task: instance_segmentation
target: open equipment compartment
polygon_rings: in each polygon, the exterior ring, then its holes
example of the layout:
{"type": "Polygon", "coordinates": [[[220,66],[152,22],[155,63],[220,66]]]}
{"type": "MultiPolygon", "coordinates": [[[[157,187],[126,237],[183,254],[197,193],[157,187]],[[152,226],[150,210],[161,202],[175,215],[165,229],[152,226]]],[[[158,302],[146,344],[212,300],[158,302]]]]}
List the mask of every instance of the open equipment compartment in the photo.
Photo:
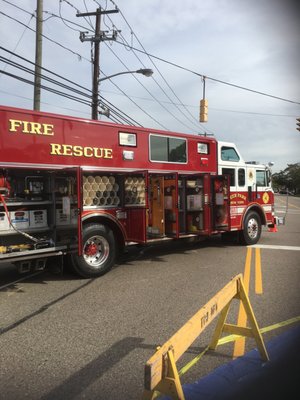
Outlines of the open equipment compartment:
{"type": "Polygon", "coordinates": [[[64,254],[67,250],[78,249],[78,199],[76,170],[71,168],[61,169],[42,168],[38,169],[9,166],[0,168],[0,263],[7,262],[14,263],[22,273],[32,269],[43,269],[46,264],[47,257],[64,254]]]}

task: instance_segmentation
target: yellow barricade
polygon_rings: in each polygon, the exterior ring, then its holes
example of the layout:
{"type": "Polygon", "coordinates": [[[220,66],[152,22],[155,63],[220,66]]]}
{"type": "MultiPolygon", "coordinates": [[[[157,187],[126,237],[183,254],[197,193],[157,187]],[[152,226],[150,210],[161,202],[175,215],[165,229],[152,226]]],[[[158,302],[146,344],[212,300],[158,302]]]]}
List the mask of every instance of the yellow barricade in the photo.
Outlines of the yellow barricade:
{"type": "Polygon", "coordinates": [[[257,346],[263,360],[269,360],[267,352],[256,320],[247,294],[243,285],[242,273],[235,277],[222,289],[166,342],[160,347],[158,347],[156,352],[147,362],[145,366],[145,375],[143,400],[153,399],[157,396],[157,392],[170,396],[172,399],[185,400],[176,364],[177,361],[218,314],[220,314],[209,349],[215,350],[222,333],[229,333],[247,337],[251,337],[256,340],[257,346]],[[247,315],[250,327],[244,327],[226,323],[226,320],[232,299],[237,299],[241,301],[247,315]]]}

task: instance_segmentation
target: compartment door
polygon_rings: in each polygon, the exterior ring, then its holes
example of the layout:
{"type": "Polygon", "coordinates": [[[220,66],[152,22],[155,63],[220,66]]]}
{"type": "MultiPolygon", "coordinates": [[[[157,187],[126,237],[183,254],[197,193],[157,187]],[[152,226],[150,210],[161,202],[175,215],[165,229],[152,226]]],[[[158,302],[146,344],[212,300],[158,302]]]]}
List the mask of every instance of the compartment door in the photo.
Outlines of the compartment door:
{"type": "Polygon", "coordinates": [[[82,256],[82,218],[81,218],[83,210],[83,185],[82,170],[79,166],[76,171],[77,183],[77,227],[78,247],[78,255],[82,256]]]}
{"type": "Polygon", "coordinates": [[[212,214],[213,220],[213,226],[215,230],[226,231],[230,230],[230,204],[229,197],[230,199],[229,187],[230,189],[229,182],[229,177],[222,175],[212,177],[212,204],[213,210],[212,214]]]}
{"type": "Polygon", "coordinates": [[[178,237],[178,228],[179,230],[178,221],[178,174],[176,173],[171,175],[165,176],[164,181],[164,203],[165,225],[165,232],[166,236],[174,237],[178,237]]]}
{"type": "Polygon", "coordinates": [[[165,218],[164,189],[164,176],[159,174],[151,174],[149,177],[149,214],[147,230],[147,236],[150,238],[154,238],[163,237],[165,234],[165,218]]]}
{"type": "Polygon", "coordinates": [[[146,230],[148,215],[148,198],[147,194],[148,180],[148,175],[146,171],[136,171],[128,174],[124,178],[124,193],[126,217],[126,225],[127,241],[142,243],[146,243],[146,230]]]}
{"type": "Polygon", "coordinates": [[[187,233],[203,234],[206,225],[204,215],[204,174],[196,174],[194,175],[189,175],[185,176],[185,191],[186,213],[186,229],[187,233]]]}

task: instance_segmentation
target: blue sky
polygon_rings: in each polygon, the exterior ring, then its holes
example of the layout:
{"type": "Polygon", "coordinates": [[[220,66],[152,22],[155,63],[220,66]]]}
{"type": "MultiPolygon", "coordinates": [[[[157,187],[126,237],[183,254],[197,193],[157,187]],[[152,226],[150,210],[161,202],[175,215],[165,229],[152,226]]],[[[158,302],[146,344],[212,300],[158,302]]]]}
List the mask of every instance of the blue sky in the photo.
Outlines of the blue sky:
{"type": "MultiPolygon", "coordinates": [[[[81,12],[94,11],[100,6],[109,10],[117,6],[121,12],[103,17],[101,28],[111,35],[113,26],[120,31],[117,42],[110,41],[102,42],[100,48],[100,59],[101,77],[123,71],[148,67],[155,71],[151,78],[127,74],[100,83],[100,92],[106,99],[144,127],[199,134],[206,132],[221,140],[235,142],[246,160],[256,160],[264,163],[275,161],[274,172],[284,169],[290,163],[299,162],[300,132],[296,130],[296,118],[300,116],[300,27],[300,8],[295,2],[287,0],[187,0],[183,2],[176,0],[120,0],[116,1],[106,0],[44,0],[43,46],[43,67],[91,90],[92,83],[91,42],[79,40],[80,31],[92,33],[95,17],[85,18],[76,17],[77,9],[81,12]],[[198,74],[207,76],[206,83],[206,96],[209,106],[208,123],[199,124],[199,102],[202,97],[203,83],[198,74]],[[133,51],[120,43],[127,43],[140,51],[133,51]],[[158,58],[152,58],[144,54],[144,50],[158,58]],[[255,90],[275,97],[257,94],[255,90]],[[250,89],[245,91],[230,84],[250,89]]],[[[35,53],[35,18],[36,0],[0,0],[0,46],[33,62],[35,53]]],[[[1,104],[32,109],[33,101],[33,87],[0,73],[0,88],[1,104]]],[[[91,114],[91,107],[42,90],[40,110],[89,118],[91,114]]],[[[31,80],[33,76],[10,66],[2,59],[0,69],[31,80]]],[[[0,55],[20,63],[20,60],[2,49],[0,55]]],[[[27,68],[33,65],[22,62],[27,68]]]]}

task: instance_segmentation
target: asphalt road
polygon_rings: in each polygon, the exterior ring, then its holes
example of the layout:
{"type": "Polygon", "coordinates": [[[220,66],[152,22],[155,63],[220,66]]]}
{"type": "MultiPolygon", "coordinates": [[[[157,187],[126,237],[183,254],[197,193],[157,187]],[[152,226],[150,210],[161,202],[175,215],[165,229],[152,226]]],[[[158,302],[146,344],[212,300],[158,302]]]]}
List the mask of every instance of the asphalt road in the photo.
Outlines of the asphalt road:
{"type": "MultiPolygon", "coordinates": [[[[131,248],[114,269],[103,277],[93,280],[81,280],[66,272],[62,274],[55,268],[57,260],[52,259],[52,268],[35,275],[20,277],[9,264],[0,270],[0,400],[30,399],[57,400],[63,399],[132,400],[141,398],[144,382],[144,365],[155,351],[156,346],[165,342],[198,310],[236,275],[245,272],[248,248],[223,242],[219,236],[210,240],[199,243],[176,243],[144,249],[137,247],[131,248]]],[[[266,343],[291,329],[300,315],[300,198],[289,197],[289,206],[285,226],[280,226],[275,234],[264,229],[258,252],[252,247],[249,268],[249,297],[259,328],[266,328],[263,338],[266,343]],[[255,263],[259,254],[261,261],[261,293],[256,293],[257,273],[255,263]]],[[[181,378],[183,384],[191,383],[232,360],[234,344],[228,343],[207,354],[181,378]]],[[[179,368],[201,351],[210,341],[214,327],[212,323],[199,337],[178,363],[179,368]]],[[[285,195],[277,195],[276,208],[279,215],[284,215],[286,203],[285,195]]],[[[229,321],[236,322],[238,314],[238,302],[230,308],[229,321]]],[[[246,339],[245,353],[255,348],[257,344],[251,339],[246,339]]]]}

